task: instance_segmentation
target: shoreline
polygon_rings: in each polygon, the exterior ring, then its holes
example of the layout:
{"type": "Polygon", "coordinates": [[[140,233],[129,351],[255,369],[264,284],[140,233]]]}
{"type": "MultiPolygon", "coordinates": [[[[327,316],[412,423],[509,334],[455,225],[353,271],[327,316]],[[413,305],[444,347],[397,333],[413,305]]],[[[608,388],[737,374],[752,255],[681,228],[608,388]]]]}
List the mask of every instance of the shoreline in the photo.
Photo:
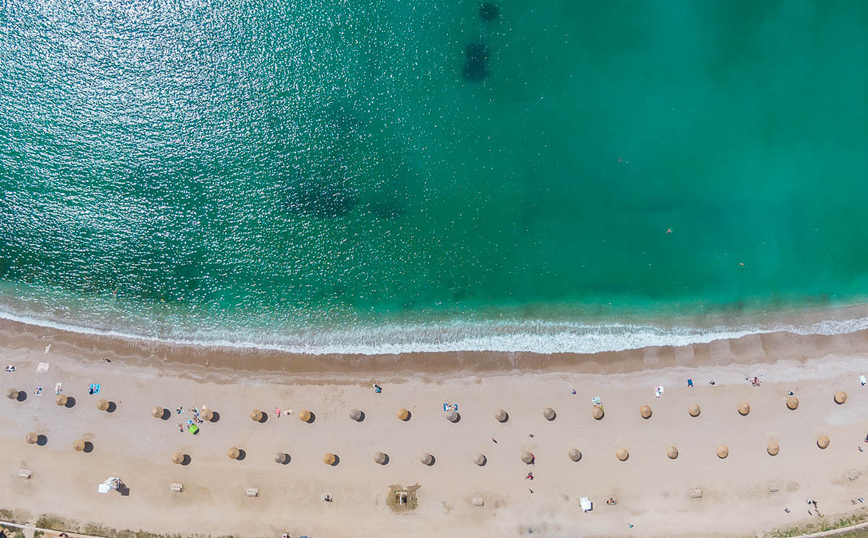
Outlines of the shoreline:
{"type": "Polygon", "coordinates": [[[265,349],[170,343],[160,341],[83,333],[0,319],[0,333],[10,342],[24,347],[40,342],[79,360],[91,359],[94,355],[131,364],[183,368],[198,372],[253,372],[277,374],[351,376],[383,374],[458,375],[468,371],[489,373],[531,371],[594,373],[622,373],[685,365],[700,366],[766,364],[786,359],[809,360],[829,354],[868,354],[868,328],[840,334],[801,334],[785,331],[770,332],[684,345],[666,345],[597,353],[567,353],[545,354],[526,352],[477,351],[429,352],[372,355],[362,354],[304,354],[265,349]]]}
{"type": "MultiPolygon", "coordinates": [[[[227,330],[195,327],[196,320],[157,318],[147,322],[147,314],[139,322],[148,323],[138,329],[128,327],[130,312],[104,310],[96,323],[86,311],[79,322],[74,308],[53,313],[32,311],[26,302],[16,306],[14,301],[0,305],[0,319],[38,327],[44,330],[78,334],[83,336],[141,342],[145,346],[166,346],[233,350],[240,353],[270,353],[305,356],[391,356],[407,354],[482,353],[558,355],[592,355],[642,349],[700,344],[782,332],[804,335],[832,335],[868,330],[868,301],[868,297],[837,304],[821,304],[807,300],[798,305],[775,302],[765,305],[714,307],[680,311],[673,305],[667,310],[616,309],[605,315],[605,304],[594,308],[578,307],[570,314],[554,309],[549,316],[535,317],[530,312],[495,312],[475,318],[455,317],[434,317],[427,321],[415,318],[399,321],[391,314],[372,320],[325,325],[313,322],[302,329],[297,326],[246,328],[247,320],[240,319],[227,330]]],[[[200,320],[207,328],[212,324],[207,320],[200,320]]]]}

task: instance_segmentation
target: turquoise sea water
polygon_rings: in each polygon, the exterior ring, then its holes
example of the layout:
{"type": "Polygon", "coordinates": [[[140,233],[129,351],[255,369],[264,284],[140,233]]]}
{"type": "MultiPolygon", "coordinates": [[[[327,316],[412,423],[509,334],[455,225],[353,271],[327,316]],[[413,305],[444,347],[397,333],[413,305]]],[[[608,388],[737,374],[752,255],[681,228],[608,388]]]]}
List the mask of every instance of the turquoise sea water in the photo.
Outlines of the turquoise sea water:
{"type": "Polygon", "coordinates": [[[556,350],[578,350],[603,333],[617,336],[600,350],[635,337],[637,323],[665,343],[669,318],[854,302],[868,295],[868,47],[868,3],[857,1],[496,1],[495,20],[480,18],[480,2],[431,0],[280,0],[68,1],[2,0],[0,12],[0,308],[5,314],[154,337],[278,345],[298,350],[486,349],[494,337],[510,337],[504,348],[546,350],[553,334],[570,336],[556,350]]]}

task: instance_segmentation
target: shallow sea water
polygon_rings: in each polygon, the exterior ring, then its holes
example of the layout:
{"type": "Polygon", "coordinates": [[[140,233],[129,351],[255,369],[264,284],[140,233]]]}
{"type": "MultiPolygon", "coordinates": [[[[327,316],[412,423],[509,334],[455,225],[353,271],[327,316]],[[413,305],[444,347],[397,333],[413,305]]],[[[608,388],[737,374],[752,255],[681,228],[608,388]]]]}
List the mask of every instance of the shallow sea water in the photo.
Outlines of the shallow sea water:
{"type": "MultiPolygon", "coordinates": [[[[387,0],[183,1],[3,1],[0,15],[0,308],[6,316],[165,338],[265,344],[315,352],[340,350],[489,349],[498,336],[510,336],[500,347],[542,351],[604,349],[648,343],[638,325],[666,340],[672,316],[732,315],[744,329],[739,313],[860,302],[868,292],[868,228],[863,207],[868,193],[868,48],[868,4],[861,2],[524,1],[500,0],[495,20],[483,20],[477,2],[387,0]],[[616,336],[599,346],[600,326],[616,336]],[[570,337],[552,348],[552,332],[570,337]]],[[[680,327],[678,337],[706,332],[680,327]]]]}

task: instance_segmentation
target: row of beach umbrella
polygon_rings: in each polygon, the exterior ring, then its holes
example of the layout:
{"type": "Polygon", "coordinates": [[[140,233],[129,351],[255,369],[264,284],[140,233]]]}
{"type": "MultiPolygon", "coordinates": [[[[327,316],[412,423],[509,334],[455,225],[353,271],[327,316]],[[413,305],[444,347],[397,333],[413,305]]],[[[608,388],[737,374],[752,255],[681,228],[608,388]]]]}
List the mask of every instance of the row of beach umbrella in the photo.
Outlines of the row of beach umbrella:
{"type": "MultiPolygon", "coordinates": [[[[250,415],[251,419],[257,422],[263,422],[266,418],[266,413],[255,408],[250,415]]],[[[736,408],[740,415],[745,416],[750,413],[751,408],[749,402],[740,402],[736,408]]],[[[594,419],[599,420],[604,419],[605,413],[602,406],[597,405],[592,408],[592,415],[594,419]]],[[[549,421],[554,421],[557,415],[554,409],[550,407],[545,407],[542,413],[544,418],[549,421]]],[[[498,409],[493,417],[499,422],[504,423],[508,421],[509,417],[508,413],[502,409],[498,409]]],[[[786,402],[787,409],[796,410],[800,404],[796,396],[788,396],[786,402]]],[[[697,417],[702,413],[699,404],[693,403],[688,406],[688,414],[693,417],[697,417]]],[[[640,406],[639,412],[642,418],[649,419],[652,415],[652,409],[648,404],[640,406]]],[[[397,413],[397,418],[402,421],[409,421],[412,415],[406,408],[400,408],[397,413]]],[[[302,422],[311,423],[313,416],[309,410],[303,410],[298,413],[298,417],[302,422]]],[[[70,398],[64,394],[58,394],[55,400],[57,405],[64,407],[70,404],[70,398]]],[[[460,414],[454,410],[449,410],[444,417],[450,422],[457,423],[460,419],[460,414]]],[[[96,406],[100,411],[108,411],[113,405],[106,399],[99,399],[96,406]]],[[[834,396],[834,401],[839,405],[847,402],[847,394],[843,391],[837,391],[834,396]]],[[[167,409],[156,405],[152,410],[152,415],[156,418],[164,418],[167,409]]],[[[361,421],[365,414],[358,409],[352,409],[349,414],[350,420],[361,421]]],[[[20,392],[14,388],[9,388],[6,395],[10,399],[18,399],[20,392]]],[[[213,418],[213,411],[203,408],[203,419],[210,422],[213,418]]]]}

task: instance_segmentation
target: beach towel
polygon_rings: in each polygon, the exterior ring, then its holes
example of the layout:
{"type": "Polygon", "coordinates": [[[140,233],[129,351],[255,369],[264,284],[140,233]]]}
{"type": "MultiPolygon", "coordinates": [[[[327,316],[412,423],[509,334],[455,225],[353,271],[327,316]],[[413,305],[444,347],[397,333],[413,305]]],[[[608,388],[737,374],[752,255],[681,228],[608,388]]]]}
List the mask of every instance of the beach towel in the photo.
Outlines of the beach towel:
{"type": "Polygon", "coordinates": [[[99,394],[100,390],[100,384],[96,384],[92,383],[89,387],[89,393],[92,394],[99,394]]]}
{"type": "Polygon", "coordinates": [[[44,373],[48,371],[51,364],[43,362],[40,362],[37,368],[36,372],[39,373],[44,373]]]}
{"type": "Polygon", "coordinates": [[[451,406],[450,404],[446,403],[444,403],[443,406],[443,411],[445,412],[450,410],[451,406]]]}
{"type": "Polygon", "coordinates": [[[597,396],[591,398],[592,403],[596,406],[599,406],[601,403],[601,398],[597,396]]]}
{"type": "Polygon", "coordinates": [[[663,386],[657,386],[655,390],[655,395],[658,399],[659,398],[664,394],[664,390],[663,386]]]}
{"type": "Polygon", "coordinates": [[[62,385],[59,381],[57,384],[56,382],[55,390],[56,394],[60,394],[60,393],[62,390],[62,385]]]}

